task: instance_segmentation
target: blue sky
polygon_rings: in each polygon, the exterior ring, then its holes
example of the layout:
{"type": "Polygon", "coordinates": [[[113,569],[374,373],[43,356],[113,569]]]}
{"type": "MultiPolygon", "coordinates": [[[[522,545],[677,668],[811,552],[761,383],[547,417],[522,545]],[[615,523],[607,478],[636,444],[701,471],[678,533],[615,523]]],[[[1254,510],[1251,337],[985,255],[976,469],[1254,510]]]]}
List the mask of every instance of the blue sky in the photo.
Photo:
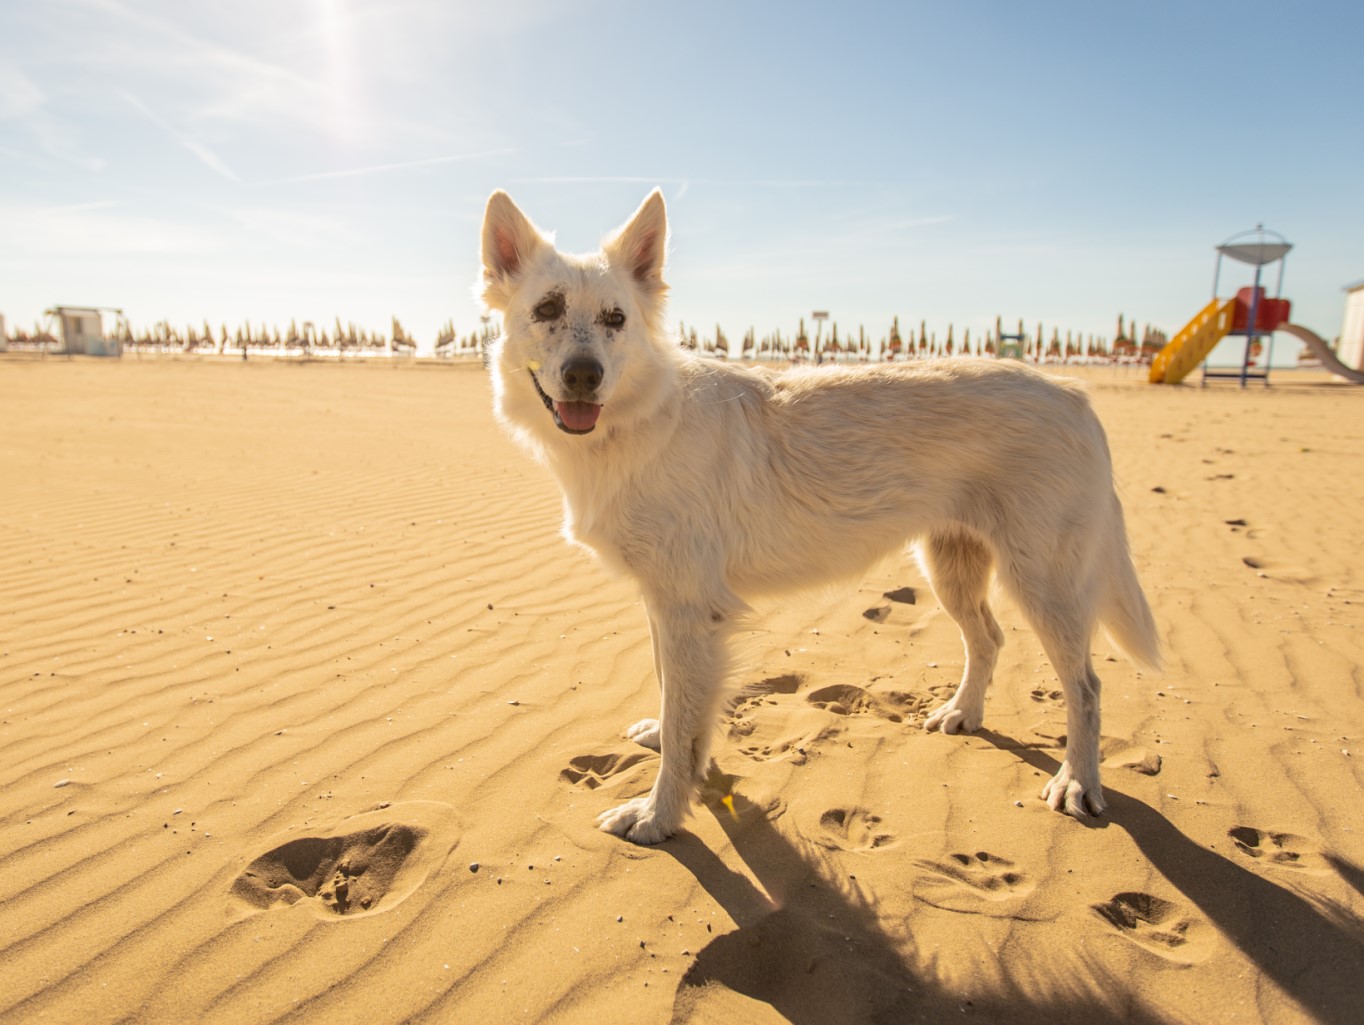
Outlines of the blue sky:
{"type": "Polygon", "coordinates": [[[591,250],[657,183],[670,203],[672,323],[788,331],[813,309],[829,309],[841,328],[884,336],[891,319],[981,332],[1000,315],[1111,337],[1119,312],[1174,332],[1209,299],[1215,244],[1261,221],[1293,242],[1284,285],[1296,319],[1331,340],[1340,332],[1344,285],[1364,278],[1364,60],[1364,5],[1310,2],[1296,8],[1247,2],[784,4],[405,0],[249,0],[225,4],[124,0],[6,0],[0,7],[0,314],[25,327],[53,303],[121,305],[135,324],[343,319],[386,332],[393,313],[426,345],[447,317],[464,333],[477,326],[478,227],[487,193],[501,186],[568,250],[591,250]]]}

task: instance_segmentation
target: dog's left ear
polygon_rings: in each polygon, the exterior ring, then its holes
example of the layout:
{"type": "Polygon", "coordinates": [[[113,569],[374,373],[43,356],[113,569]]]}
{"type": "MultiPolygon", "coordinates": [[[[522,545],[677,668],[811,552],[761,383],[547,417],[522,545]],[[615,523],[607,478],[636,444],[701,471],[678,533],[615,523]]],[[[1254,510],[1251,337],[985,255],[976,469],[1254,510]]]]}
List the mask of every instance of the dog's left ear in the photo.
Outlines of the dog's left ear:
{"type": "Polygon", "coordinates": [[[656,188],[647,197],[629,221],[603,243],[603,250],[611,264],[625,268],[641,288],[653,295],[667,290],[662,275],[667,245],[667,221],[665,204],[661,190],[656,188]]]}

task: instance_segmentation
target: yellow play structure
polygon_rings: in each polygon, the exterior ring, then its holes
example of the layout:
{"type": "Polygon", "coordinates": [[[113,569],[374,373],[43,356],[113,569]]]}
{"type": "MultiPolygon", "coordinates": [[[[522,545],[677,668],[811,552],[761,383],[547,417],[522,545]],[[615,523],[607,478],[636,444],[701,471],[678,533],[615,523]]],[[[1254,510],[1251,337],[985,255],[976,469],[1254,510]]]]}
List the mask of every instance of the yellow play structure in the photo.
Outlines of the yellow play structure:
{"type": "Polygon", "coordinates": [[[1177,384],[1205,360],[1215,347],[1231,330],[1237,300],[1223,300],[1214,298],[1156,354],[1150,367],[1149,378],[1151,383],[1177,384]]]}
{"type": "Polygon", "coordinates": [[[1243,388],[1250,379],[1262,380],[1268,385],[1269,359],[1257,368],[1255,359],[1260,338],[1272,338],[1274,331],[1286,332],[1302,341],[1328,371],[1355,383],[1364,383],[1364,372],[1345,366],[1314,331],[1289,322],[1291,304],[1286,298],[1267,298],[1260,282],[1262,266],[1280,261],[1278,291],[1282,291],[1283,260],[1292,246],[1284,238],[1257,225],[1254,241],[1238,241],[1252,232],[1233,236],[1217,248],[1218,255],[1213,288],[1214,298],[1155,355],[1149,371],[1149,382],[1157,384],[1178,384],[1202,363],[1202,379],[1237,378],[1243,388]],[[1216,298],[1222,256],[1255,266],[1254,285],[1240,290],[1232,300],[1216,298]],[[1229,335],[1246,337],[1242,366],[1238,369],[1210,369],[1205,362],[1218,343],[1229,335]]]}

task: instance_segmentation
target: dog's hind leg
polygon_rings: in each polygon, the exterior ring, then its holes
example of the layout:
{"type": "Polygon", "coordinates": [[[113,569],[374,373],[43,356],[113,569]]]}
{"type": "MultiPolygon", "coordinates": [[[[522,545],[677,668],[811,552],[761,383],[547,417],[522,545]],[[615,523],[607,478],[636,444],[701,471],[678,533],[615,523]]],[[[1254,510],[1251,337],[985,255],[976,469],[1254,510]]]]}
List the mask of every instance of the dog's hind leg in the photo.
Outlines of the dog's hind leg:
{"type": "Polygon", "coordinates": [[[962,679],[953,697],[926,718],[925,729],[952,733],[977,730],[982,723],[985,694],[992,677],[1004,636],[989,607],[988,592],[993,559],[990,551],[982,541],[964,530],[935,531],[922,545],[922,560],[939,602],[960,627],[965,651],[965,663],[962,679]]]}
{"type": "Polygon", "coordinates": [[[1060,674],[1067,705],[1067,739],[1064,759],[1058,771],[1044,787],[1040,795],[1054,811],[1062,811],[1077,818],[1102,814],[1106,806],[1102,796],[1099,762],[1100,710],[1100,681],[1094,671],[1087,652],[1082,659],[1051,657],[1060,674]]]}
{"type": "Polygon", "coordinates": [[[1065,755],[1058,771],[1040,793],[1052,809],[1081,819],[1104,812],[1099,763],[1100,711],[1100,681],[1093,669],[1089,650],[1094,628],[1093,584],[1086,580],[1083,561],[1073,552],[1060,552],[1045,560],[1037,559],[1032,568],[1034,572],[1009,581],[1023,611],[1036,632],[1060,680],[1066,702],[1067,724],[1065,755]]]}
{"type": "Polygon", "coordinates": [[[598,819],[599,828],[640,844],[658,843],[675,833],[688,813],[697,785],[706,774],[721,685],[727,674],[727,644],[731,614],[723,610],[728,603],[651,605],[650,614],[662,669],[662,706],[659,720],[660,772],[650,793],[605,812],[598,819]]]}
{"type": "MultiPolygon", "coordinates": [[[[660,728],[658,719],[644,718],[625,729],[626,738],[655,751],[660,750],[660,728]]],[[[663,680],[663,671],[660,651],[659,630],[654,616],[651,612],[648,616],[652,646],[655,673],[661,692],[663,680]]]]}

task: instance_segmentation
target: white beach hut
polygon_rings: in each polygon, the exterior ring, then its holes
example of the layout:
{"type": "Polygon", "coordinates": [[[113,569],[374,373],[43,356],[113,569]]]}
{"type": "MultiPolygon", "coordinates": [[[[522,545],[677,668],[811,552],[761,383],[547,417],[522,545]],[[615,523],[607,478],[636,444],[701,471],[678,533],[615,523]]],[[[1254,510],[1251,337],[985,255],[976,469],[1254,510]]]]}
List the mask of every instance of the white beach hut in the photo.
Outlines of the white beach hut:
{"type": "Polygon", "coordinates": [[[1337,348],[1337,356],[1348,368],[1364,370],[1364,279],[1344,288],[1347,296],[1340,338],[1337,348]]]}
{"type": "Polygon", "coordinates": [[[111,311],[121,318],[122,310],[110,308],[95,307],[58,306],[46,311],[47,315],[57,318],[63,346],[61,351],[66,354],[80,354],[96,356],[121,356],[121,344],[117,338],[106,338],[103,331],[102,312],[111,311]]]}

